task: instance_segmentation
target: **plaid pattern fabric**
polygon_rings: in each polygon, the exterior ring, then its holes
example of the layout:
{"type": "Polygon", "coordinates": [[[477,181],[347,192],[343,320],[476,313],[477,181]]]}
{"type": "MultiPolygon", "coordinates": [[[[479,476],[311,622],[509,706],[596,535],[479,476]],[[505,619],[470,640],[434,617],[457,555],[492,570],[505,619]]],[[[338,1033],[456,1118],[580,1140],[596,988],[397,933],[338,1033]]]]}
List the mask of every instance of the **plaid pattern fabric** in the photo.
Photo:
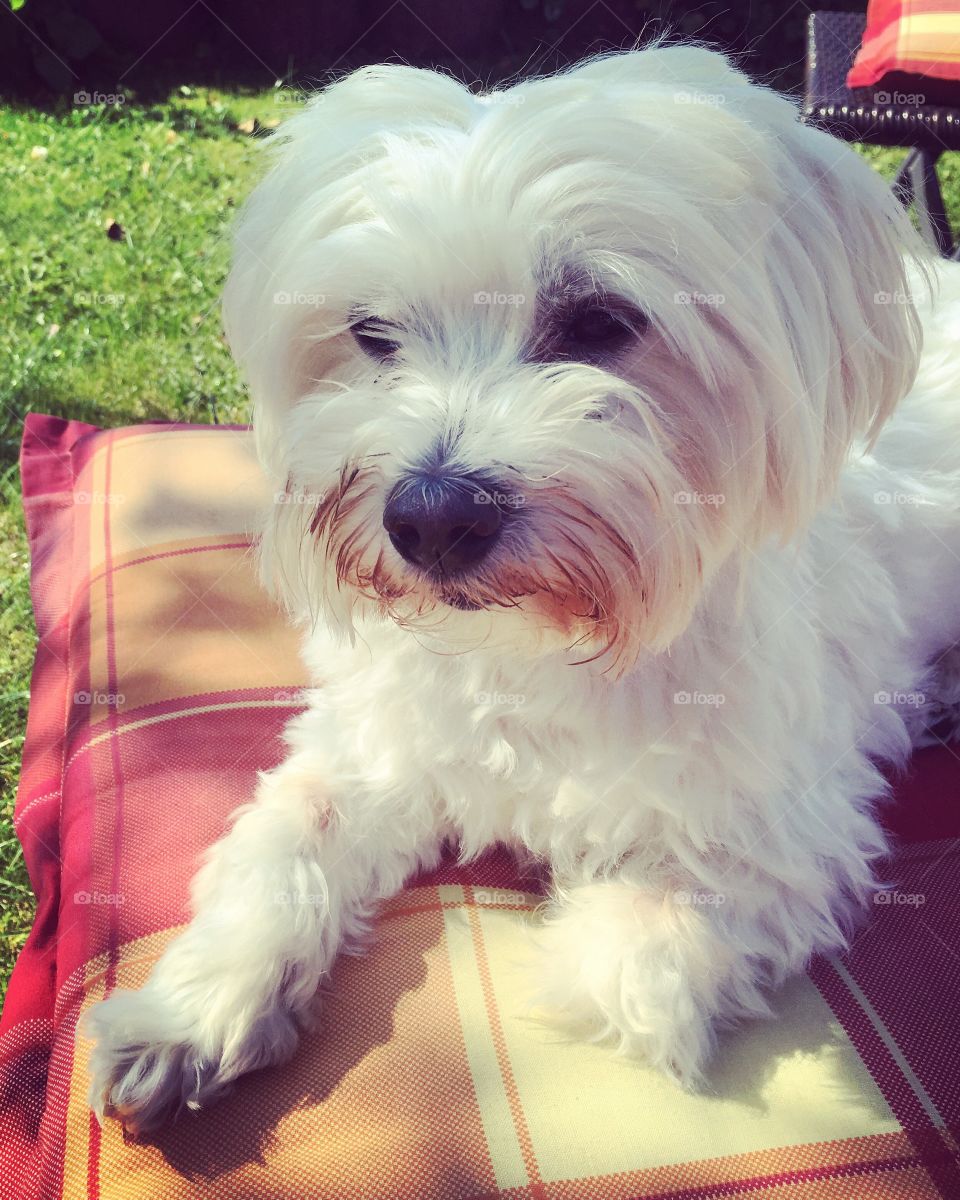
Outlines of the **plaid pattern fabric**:
{"type": "MultiPolygon", "coordinates": [[[[862,43],[847,78],[848,87],[868,87],[879,83],[889,76],[907,75],[960,82],[960,4],[946,0],[868,0],[867,24],[862,43]]],[[[917,79],[918,88],[922,92],[921,80],[917,79]]]]}
{"type": "Polygon", "coordinates": [[[775,997],[776,1019],[726,1035],[708,1091],[693,1096],[604,1048],[568,1042],[525,1015],[518,978],[519,943],[541,894],[540,880],[522,876],[507,853],[493,853],[466,867],[449,860],[384,906],[370,954],[338,962],[320,1027],[287,1066],[246,1077],[219,1107],[184,1117],[148,1144],[126,1143],[117,1121],[98,1127],[86,1105],[88,1044],[75,1033],[81,1012],[114,987],[139,986],[187,913],[188,884],[200,852],[221,833],[231,810],[250,797],[256,771],[277,762],[281,727],[298,706],[303,678],[294,637],[256,587],[248,534],[263,488],[245,430],[149,426],[105,431],[36,415],[28,421],[22,457],[39,642],[16,822],[39,901],[37,921],[11,982],[0,1029],[0,1194],[5,1200],[330,1198],[520,1200],[650,1197],[674,1200],[745,1196],[784,1199],[960,1197],[960,1094],[957,756],[948,748],[919,756],[891,819],[902,840],[893,899],[871,913],[848,956],[818,963],[775,997]]]}

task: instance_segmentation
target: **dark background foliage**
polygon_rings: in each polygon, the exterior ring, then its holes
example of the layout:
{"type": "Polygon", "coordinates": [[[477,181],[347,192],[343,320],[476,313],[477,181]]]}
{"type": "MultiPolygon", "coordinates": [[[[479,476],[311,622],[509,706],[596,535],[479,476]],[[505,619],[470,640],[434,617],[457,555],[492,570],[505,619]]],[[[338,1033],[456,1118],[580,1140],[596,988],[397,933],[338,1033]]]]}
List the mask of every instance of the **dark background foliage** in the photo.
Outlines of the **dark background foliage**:
{"type": "Polygon", "coordinates": [[[627,46],[658,33],[701,40],[733,52],[755,77],[794,91],[802,81],[806,17],[811,8],[865,9],[865,0],[619,0],[279,0],[269,5],[260,0],[0,0],[0,92],[41,103],[76,91],[133,92],[145,100],[183,82],[221,86],[270,87],[275,81],[311,87],[342,71],[371,61],[398,60],[448,69],[467,82],[496,82],[521,71],[547,71],[588,53],[627,46]]]}

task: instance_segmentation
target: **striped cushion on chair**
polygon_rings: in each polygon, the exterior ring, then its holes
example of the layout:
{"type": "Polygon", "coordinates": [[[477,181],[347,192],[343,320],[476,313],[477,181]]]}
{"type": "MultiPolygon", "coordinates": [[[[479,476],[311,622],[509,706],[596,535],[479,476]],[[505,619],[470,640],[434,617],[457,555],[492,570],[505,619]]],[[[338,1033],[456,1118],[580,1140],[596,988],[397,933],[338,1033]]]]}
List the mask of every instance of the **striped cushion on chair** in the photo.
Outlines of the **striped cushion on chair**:
{"type": "MultiPolygon", "coordinates": [[[[848,87],[856,88],[890,84],[917,98],[912,103],[957,103],[960,95],[960,1],[952,0],[870,0],[867,12],[867,24],[862,44],[847,78],[848,87]],[[945,82],[949,85],[945,90],[941,85],[945,82]]],[[[876,104],[897,103],[891,90],[889,99],[875,99],[876,104]]]]}

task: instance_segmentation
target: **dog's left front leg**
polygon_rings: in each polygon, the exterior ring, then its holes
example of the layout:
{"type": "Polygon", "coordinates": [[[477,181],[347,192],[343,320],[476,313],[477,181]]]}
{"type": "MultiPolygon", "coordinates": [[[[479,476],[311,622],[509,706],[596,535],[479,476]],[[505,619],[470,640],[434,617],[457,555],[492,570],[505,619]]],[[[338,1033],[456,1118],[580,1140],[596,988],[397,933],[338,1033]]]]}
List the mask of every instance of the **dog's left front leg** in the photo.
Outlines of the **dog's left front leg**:
{"type": "Polygon", "coordinates": [[[261,776],[256,802],[239,814],[229,833],[213,849],[194,883],[194,919],[161,956],[145,986],[138,991],[119,991],[92,1009],[85,1027],[97,1041],[91,1058],[91,1103],[98,1113],[118,1114],[132,1131],[143,1131],[159,1124],[182,1106],[197,1107],[215,1098],[240,1074],[288,1058],[296,1045],[298,1030],[341,943],[360,934],[377,900],[398,890],[436,836],[428,820],[364,783],[359,771],[340,786],[318,769],[315,749],[296,752],[274,771],[261,776]]]}
{"type": "Polygon", "coordinates": [[[726,1016],[764,1015],[767,1011],[753,958],[721,914],[730,897],[650,886],[616,877],[558,886],[539,933],[535,1002],[549,1015],[580,1034],[617,1043],[623,1051],[648,1062],[689,1088],[697,1086],[714,1044],[716,1021],[726,1016]]]}

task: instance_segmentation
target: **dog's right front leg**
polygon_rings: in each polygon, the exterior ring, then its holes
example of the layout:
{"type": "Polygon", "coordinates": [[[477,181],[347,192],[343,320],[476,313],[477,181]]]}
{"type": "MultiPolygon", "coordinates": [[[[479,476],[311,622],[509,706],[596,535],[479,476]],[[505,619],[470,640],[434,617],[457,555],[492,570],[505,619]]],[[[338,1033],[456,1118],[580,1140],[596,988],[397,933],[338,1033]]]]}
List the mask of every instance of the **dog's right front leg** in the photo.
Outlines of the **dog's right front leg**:
{"type": "Polygon", "coordinates": [[[195,1108],[216,1098],[237,1075],[288,1058],[297,1042],[299,1019],[304,1017],[342,942],[360,935],[377,900],[398,891],[421,858],[435,853],[436,831],[425,811],[364,781],[363,772],[319,766],[316,748],[296,751],[274,771],[261,776],[255,803],[240,811],[229,833],[213,847],[193,886],[195,918],[164,952],[142,990],[117,992],[91,1009],[85,1028],[97,1040],[91,1058],[91,1102],[98,1114],[118,1115],[132,1132],[142,1132],[160,1123],[183,1106],[195,1108]]]}

